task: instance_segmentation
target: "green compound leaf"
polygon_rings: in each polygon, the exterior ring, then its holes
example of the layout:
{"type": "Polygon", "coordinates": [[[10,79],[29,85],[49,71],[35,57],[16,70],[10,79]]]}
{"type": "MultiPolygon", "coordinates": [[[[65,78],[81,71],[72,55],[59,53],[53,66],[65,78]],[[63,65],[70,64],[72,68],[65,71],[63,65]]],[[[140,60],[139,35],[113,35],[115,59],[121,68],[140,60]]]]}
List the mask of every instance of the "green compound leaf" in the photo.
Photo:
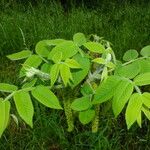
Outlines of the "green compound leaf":
{"type": "Polygon", "coordinates": [[[76,44],[72,41],[67,41],[63,42],[54,47],[49,54],[48,59],[52,60],[53,57],[56,53],[61,52],[62,54],[62,60],[66,60],[66,59],[71,57],[75,55],[78,51],[79,47],[75,45],[76,44]]]}
{"type": "Polygon", "coordinates": [[[23,50],[23,51],[6,56],[11,60],[17,60],[24,59],[30,56],[32,53],[30,50],[23,50]]]}
{"type": "Polygon", "coordinates": [[[16,92],[13,97],[14,99],[14,100],[18,113],[23,120],[32,128],[33,128],[33,120],[34,110],[33,106],[29,93],[24,91],[18,91],[20,92],[16,92]]]}
{"type": "Polygon", "coordinates": [[[123,57],[124,62],[125,61],[129,61],[137,58],[139,54],[138,53],[136,50],[130,50],[126,51],[123,57]]]}
{"type": "Polygon", "coordinates": [[[50,89],[42,85],[39,85],[41,86],[37,86],[33,91],[32,89],[32,94],[34,98],[44,105],[50,108],[58,109],[62,109],[62,107],[61,107],[57,97],[54,95],[54,93],[49,90],[50,89]]]}
{"type": "Polygon", "coordinates": [[[5,92],[11,93],[12,92],[17,91],[18,87],[17,86],[5,83],[0,83],[0,91],[5,92]]]}
{"type": "Polygon", "coordinates": [[[95,42],[88,42],[83,45],[90,51],[96,53],[101,53],[105,52],[105,49],[103,45],[99,43],[95,42]]]}
{"type": "Polygon", "coordinates": [[[144,49],[143,47],[140,53],[142,56],[148,56],[146,57],[150,56],[150,45],[147,46],[144,47],[144,49]]]}
{"type": "Polygon", "coordinates": [[[137,86],[141,86],[148,85],[150,84],[150,72],[142,74],[141,74],[137,76],[134,78],[134,82],[137,86]]]}
{"type": "Polygon", "coordinates": [[[81,68],[81,66],[76,60],[72,59],[66,59],[65,63],[66,63],[68,67],[76,69],[77,68],[81,68]]]}
{"type": "Polygon", "coordinates": [[[140,67],[138,63],[134,62],[134,63],[129,64],[125,66],[121,66],[115,69],[115,75],[116,75],[127,78],[131,79],[135,77],[140,71],[140,67]]]}
{"type": "Polygon", "coordinates": [[[60,65],[61,64],[54,64],[51,68],[50,73],[51,85],[52,87],[55,83],[59,75],[60,65]]]}
{"type": "Polygon", "coordinates": [[[133,89],[133,84],[128,80],[122,80],[116,88],[116,93],[115,91],[114,96],[112,102],[112,107],[115,117],[116,117],[120,114],[123,109],[125,105],[129,99],[132,93],[134,88],[133,89]]]}
{"type": "Polygon", "coordinates": [[[142,94],[143,98],[142,96],[143,100],[143,104],[150,109],[150,93],[146,92],[145,92],[142,94]]]}
{"type": "Polygon", "coordinates": [[[75,42],[79,47],[83,45],[85,43],[86,43],[87,40],[86,39],[85,35],[82,33],[76,33],[73,37],[74,44],[75,42]]]}
{"type": "Polygon", "coordinates": [[[73,87],[74,87],[79,84],[82,80],[84,80],[88,73],[90,68],[90,60],[88,58],[84,57],[83,57],[79,54],[76,55],[72,58],[77,61],[81,66],[82,69],[79,69],[73,70],[72,74],[73,80],[72,88],[73,87]]]}
{"type": "Polygon", "coordinates": [[[89,96],[84,96],[86,97],[80,97],[82,98],[75,99],[71,105],[71,108],[76,111],[81,111],[86,110],[92,106],[92,104],[90,100],[89,96]]]}
{"type": "Polygon", "coordinates": [[[68,80],[72,79],[71,80],[73,79],[71,74],[70,69],[66,64],[61,64],[60,67],[60,74],[63,82],[66,87],[68,83],[70,83],[70,81],[68,80]]]}
{"type": "Polygon", "coordinates": [[[89,123],[94,119],[95,115],[95,110],[91,109],[88,109],[88,110],[80,112],[79,113],[79,118],[80,122],[84,125],[89,123]]]}
{"type": "Polygon", "coordinates": [[[126,123],[129,130],[130,128],[137,119],[141,110],[142,106],[142,95],[138,93],[134,93],[130,98],[126,111],[125,118],[126,116],[126,123]]]}
{"type": "Polygon", "coordinates": [[[118,86],[121,81],[120,77],[116,76],[111,76],[107,78],[106,81],[103,81],[96,90],[96,92],[94,96],[93,103],[94,104],[99,104],[104,102],[108,100],[113,96],[117,86],[118,86]]]}
{"type": "Polygon", "coordinates": [[[5,101],[5,103],[1,97],[0,100],[0,137],[1,137],[8,124],[9,120],[10,112],[10,102],[9,101],[5,101]]]}
{"type": "MultiPolygon", "coordinates": [[[[23,65],[23,66],[27,66],[36,68],[42,63],[42,59],[37,55],[31,55],[30,58],[29,56],[27,60],[26,58],[26,60],[23,65]]],[[[25,75],[26,70],[23,68],[21,68],[19,76],[20,77],[26,76],[25,75]]]]}

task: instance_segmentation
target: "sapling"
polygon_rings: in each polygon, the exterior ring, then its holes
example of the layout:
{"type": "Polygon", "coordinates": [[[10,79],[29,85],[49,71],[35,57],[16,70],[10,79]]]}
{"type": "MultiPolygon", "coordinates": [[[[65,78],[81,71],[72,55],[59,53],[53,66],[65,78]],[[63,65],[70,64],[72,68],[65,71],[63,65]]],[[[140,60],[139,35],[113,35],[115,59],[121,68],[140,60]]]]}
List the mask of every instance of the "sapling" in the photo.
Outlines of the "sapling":
{"type": "Polygon", "coordinates": [[[136,50],[129,50],[125,52],[122,62],[117,60],[112,49],[111,43],[96,35],[92,35],[87,39],[83,33],[77,33],[73,36],[73,40],[56,39],[52,40],[43,40],[37,43],[34,51],[28,50],[27,49],[17,53],[6,56],[12,60],[18,60],[25,59],[24,64],[23,62],[18,76],[23,80],[18,86],[5,83],[0,83],[0,91],[7,96],[0,98],[0,136],[2,135],[8,124],[10,115],[14,117],[16,122],[18,122],[15,114],[11,114],[11,104],[13,99],[17,111],[22,120],[31,127],[33,127],[34,106],[33,106],[31,98],[52,109],[59,109],[65,113],[66,119],[68,126],[68,131],[70,132],[74,130],[74,121],[78,115],[79,121],[84,125],[92,124],[92,132],[97,132],[99,127],[100,105],[109,100],[112,105],[112,109],[116,118],[123,111],[126,105],[125,117],[128,130],[136,121],[141,128],[142,121],[141,116],[143,112],[150,121],[150,93],[141,91],[141,87],[150,84],[150,46],[147,46],[142,49],[138,58],[139,54],[136,50]]]}

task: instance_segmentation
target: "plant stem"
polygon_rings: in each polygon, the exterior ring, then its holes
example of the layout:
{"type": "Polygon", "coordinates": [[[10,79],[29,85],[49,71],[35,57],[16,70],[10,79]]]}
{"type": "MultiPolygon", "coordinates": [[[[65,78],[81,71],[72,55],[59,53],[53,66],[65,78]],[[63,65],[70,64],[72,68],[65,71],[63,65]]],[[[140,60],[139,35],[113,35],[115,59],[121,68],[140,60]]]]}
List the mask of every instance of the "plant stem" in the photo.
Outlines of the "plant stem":
{"type": "Polygon", "coordinates": [[[92,123],[92,132],[95,133],[98,131],[99,123],[99,117],[100,109],[100,105],[99,104],[95,106],[95,114],[96,112],[95,117],[92,123]]]}
{"type": "Polygon", "coordinates": [[[124,66],[125,66],[135,61],[147,58],[150,58],[148,57],[141,57],[130,61],[123,64],[121,65],[124,66]]]}
{"type": "Polygon", "coordinates": [[[142,93],[139,87],[135,85],[136,92],[137,91],[140,95],[142,93]]]}
{"type": "Polygon", "coordinates": [[[64,105],[64,109],[67,122],[68,126],[68,132],[72,132],[74,129],[74,124],[72,111],[70,105],[71,107],[71,103],[69,99],[67,100],[63,100],[64,105]]]}

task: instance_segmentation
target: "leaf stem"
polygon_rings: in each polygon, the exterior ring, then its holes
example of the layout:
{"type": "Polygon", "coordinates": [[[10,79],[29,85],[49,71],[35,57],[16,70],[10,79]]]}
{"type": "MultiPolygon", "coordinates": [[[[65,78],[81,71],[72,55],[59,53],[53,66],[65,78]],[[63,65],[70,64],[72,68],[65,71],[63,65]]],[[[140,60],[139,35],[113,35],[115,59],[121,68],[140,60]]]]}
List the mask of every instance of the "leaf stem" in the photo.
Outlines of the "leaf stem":
{"type": "Polygon", "coordinates": [[[145,57],[141,57],[130,61],[123,64],[121,65],[124,66],[125,66],[129,64],[138,60],[143,60],[141,59],[150,58],[146,56],[145,57]]]}
{"type": "Polygon", "coordinates": [[[139,87],[135,85],[136,86],[134,86],[136,90],[139,94],[143,94],[142,93],[139,87]]]}

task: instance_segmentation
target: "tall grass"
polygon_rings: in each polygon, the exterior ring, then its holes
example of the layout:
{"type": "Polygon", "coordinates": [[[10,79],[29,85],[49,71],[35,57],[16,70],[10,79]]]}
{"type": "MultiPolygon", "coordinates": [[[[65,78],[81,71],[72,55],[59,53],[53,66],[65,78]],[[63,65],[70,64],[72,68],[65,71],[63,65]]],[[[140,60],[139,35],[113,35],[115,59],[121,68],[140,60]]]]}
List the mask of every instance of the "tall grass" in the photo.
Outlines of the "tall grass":
{"type": "MultiPolygon", "coordinates": [[[[72,7],[67,13],[62,7],[59,2],[52,1],[46,4],[38,3],[35,7],[30,3],[23,5],[14,1],[14,3],[3,3],[3,7],[1,7],[0,16],[0,61],[1,59],[0,68],[0,82],[18,83],[20,81],[15,77],[18,69],[18,63],[12,63],[5,58],[5,55],[22,50],[22,49],[27,48],[34,50],[35,44],[40,40],[45,39],[60,38],[71,39],[73,34],[77,32],[82,32],[87,35],[93,33],[103,37],[113,43],[113,48],[117,55],[118,59],[120,59],[124,52],[130,48],[139,50],[144,46],[150,44],[150,5],[136,5],[127,3],[123,5],[117,5],[108,1],[101,5],[95,9],[83,5],[80,7],[72,7]]],[[[142,130],[135,126],[128,132],[126,128],[123,116],[115,120],[111,112],[111,110],[100,115],[100,128],[97,134],[89,133],[90,127],[87,125],[84,129],[77,120],[76,123],[77,127],[73,133],[67,133],[65,119],[63,113],[47,109],[34,101],[35,110],[34,129],[30,129],[19,119],[20,122],[19,127],[12,121],[4,135],[0,141],[0,150],[62,150],[113,150],[148,150],[150,146],[149,142],[150,140],[150,129],[146,120],[144,120],[142,130]]],[[[15,112],[13,109],[11,113],[15,112]]]]}
{"type": "Polygon", "coordinates": [[[113,47],[119,59],[122,56],[123,52],[131,48],[139,50],[144,46],[150,43],[150,38],[149,40],[150,32],[150,27],[149,29],[150,21],[150,5],[141,6],[127,5],[120,6],[114,5],[106,7],[102,6],[96,10],[90,9],[85,8],[87,7],[72,8],[69,13],[65,12],[59,3],[52,2],[47,5],[39,5],[35,7],[31,5],[25,5],[7,6],[8,8],[0,12],[0,18],[1,22],[0,27],[0,51],[1,55],[3,55],[14,52],[19,51],[25,48],[23,40],[22,35],[19,28],[23,31],[26,42],[27,48],[34,50],[35,45],[38,41],[43,39],[60,38],[64,38],[71,39],[73,34],[77,32],[82,32],[87,35],[93,33],[97,34],[103,37],[113,43],[113,47]]]}

